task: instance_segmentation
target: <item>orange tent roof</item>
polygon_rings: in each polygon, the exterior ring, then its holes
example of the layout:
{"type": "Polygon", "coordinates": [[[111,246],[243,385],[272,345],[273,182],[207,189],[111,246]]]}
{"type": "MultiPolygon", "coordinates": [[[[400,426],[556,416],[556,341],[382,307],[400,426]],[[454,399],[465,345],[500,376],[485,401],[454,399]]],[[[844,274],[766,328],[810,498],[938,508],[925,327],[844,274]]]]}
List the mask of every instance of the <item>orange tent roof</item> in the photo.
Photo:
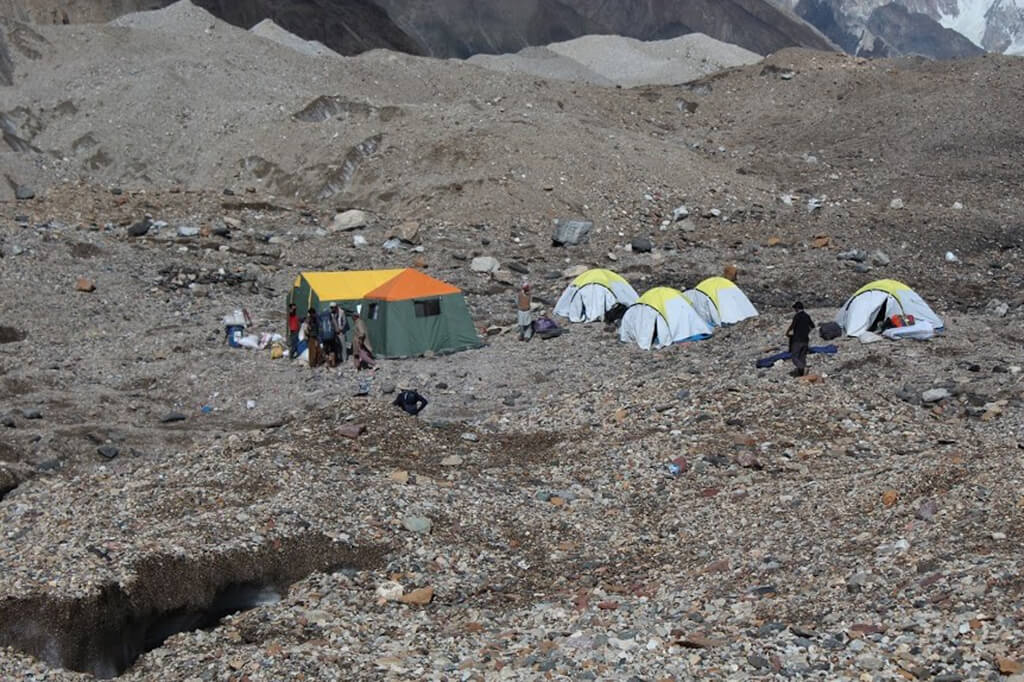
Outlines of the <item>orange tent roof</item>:
{"type": "Polygon", "coordinates": [[[364,298],[392,301],[460,293],[462,291],[454,286],[429,276],[412,268],[407,268],[395,276],[374,289],[364,294],[364,298]]]}

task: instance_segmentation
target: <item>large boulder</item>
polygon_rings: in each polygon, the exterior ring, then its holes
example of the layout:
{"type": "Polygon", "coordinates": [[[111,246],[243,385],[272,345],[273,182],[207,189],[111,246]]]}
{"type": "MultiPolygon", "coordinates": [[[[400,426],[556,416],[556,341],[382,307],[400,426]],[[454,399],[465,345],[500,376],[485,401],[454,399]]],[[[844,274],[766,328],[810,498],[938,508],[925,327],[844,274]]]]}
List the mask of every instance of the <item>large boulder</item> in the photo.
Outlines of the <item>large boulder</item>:
{"type": "Polygon", "coordinates": [[[556,226],[552,238],[553,244],[560,246],[575,245],[587,241],[594,222],[588,220],[578,219],[561,219],[556,221],[556,226]]]}
{"type": "Polygon", "coordinates": [[[367,226],[369,221],[369,215],[364,211],[357,209],[352,209],[336,214],[327,228],[328,232],[348,231],[358,229],[367,226]]]}
{"type": "Polygon", "coordinates": [[[500,264],[496,258],[489,256],[479,256],[472,259],[470,266],[472,271],[480,273],[493,273],[499,270],[500,264]]]}

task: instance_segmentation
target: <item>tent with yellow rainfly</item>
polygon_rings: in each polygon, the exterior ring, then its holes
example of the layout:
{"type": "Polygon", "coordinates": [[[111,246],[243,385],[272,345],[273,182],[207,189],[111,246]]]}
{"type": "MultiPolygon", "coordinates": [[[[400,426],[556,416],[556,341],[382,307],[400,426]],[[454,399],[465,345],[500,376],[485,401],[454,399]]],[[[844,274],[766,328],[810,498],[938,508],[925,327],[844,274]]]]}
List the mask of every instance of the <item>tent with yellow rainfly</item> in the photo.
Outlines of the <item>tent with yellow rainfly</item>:
{"type": "Polygon", "coordinates": [[[629,307],[622,318],[620,330],[620,340],[624,342],[636,342],[642,349],[660,348],[679,342],[706,339],[712,335],[712,327],[700,317],[680,291],[667,287],[656,287],[644,293],[634,304],[629,307]]]}
{"type": "Polygon", "coordinates": [[[944,332],[944,322],[928,305],[919,294],[902,282],[890,279],[885,279],[872,282],[862,287],[853,294],[839,310],[836,320],[848,336],[860,336],[864,331],[880,332],[887,326],[885,321],[897,317],[902,324],[930,326],[935,334],[944,332]]]}
{"type": "Polygon", "coordinates": [[[744,319],[758,315],[757,311],[742,290],[732,281],[723,277],[710,277],[702,281],[694,288],[686,291],[684,295],[701,317],[711,325],[716,326],[734,324],[744,319]]]}
{"type": "Polygon", "coordinates": [[[365,323],[376,353],[385,357],[411,357],[427,352],[446,353],[482,346],[481,342],[471,318],[462,291],[456,287],[411,268],[399,269],[323,272],[302,272],[296,278],[287,302],[296,304],[301,316],[310,308],[320,311],[336,301],[349,315],[358,309],[365,323]]]}
{"type": "Polygon", "coordinates": [[[636,302],[638,295],[634,288],[622,277],[609,269],[595,268],[586,271],[576,277],[564,291],[554,307],[554,314],[567,318],[572,322],[591,322],[601,319],[606,312],[618,304],[629,306],[636,302]]]}

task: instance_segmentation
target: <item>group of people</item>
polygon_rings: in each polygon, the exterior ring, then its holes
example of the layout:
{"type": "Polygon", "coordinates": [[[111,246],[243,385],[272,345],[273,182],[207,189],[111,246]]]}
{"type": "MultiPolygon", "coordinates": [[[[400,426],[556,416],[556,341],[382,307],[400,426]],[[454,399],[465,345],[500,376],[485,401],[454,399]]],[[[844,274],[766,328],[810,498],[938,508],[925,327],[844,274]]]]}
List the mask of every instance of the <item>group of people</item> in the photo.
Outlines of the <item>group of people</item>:
{"type": "Polygon", "coordinates": [[[333,301],[328,309],[319,313],[311,307],[304,318],[299,318],[296,303],[289,304],[288,322],[290,357],[294,359],[299,355],[298,348],[301,338],[306,340],[310,367],[315,367],[325,363],[332,368],[345,363],[350,356],[356,369],[376,369],[375,357],[365,322],[358,308],[352,312],[353,324],[350,326],[344,310],[333,301]],[[346,346],[346,335],[352,330],[351,346],[346,346]]]}

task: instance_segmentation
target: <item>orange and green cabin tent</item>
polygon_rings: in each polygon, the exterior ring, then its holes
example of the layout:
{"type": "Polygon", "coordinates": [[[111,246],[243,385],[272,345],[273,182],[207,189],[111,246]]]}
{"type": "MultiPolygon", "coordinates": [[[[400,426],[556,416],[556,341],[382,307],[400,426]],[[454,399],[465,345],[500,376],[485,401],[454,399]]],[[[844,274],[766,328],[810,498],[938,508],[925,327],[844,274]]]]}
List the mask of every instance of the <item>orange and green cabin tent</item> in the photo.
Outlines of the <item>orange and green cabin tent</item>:
{"type": "Polygon", "coordinates": [[[325,272],[303,272],[297,275],[287,303],[295,302],[301,318],[311,307],[319,312],[336,301],[350,316],[358,306],[365,322],[375,353],[387,357],[408,357],[420,355],[426,352],[445,353],[479,347],[482,343],[470,316],[462,291],[456,287],[411,268],[399,269],[325,272]]]}

